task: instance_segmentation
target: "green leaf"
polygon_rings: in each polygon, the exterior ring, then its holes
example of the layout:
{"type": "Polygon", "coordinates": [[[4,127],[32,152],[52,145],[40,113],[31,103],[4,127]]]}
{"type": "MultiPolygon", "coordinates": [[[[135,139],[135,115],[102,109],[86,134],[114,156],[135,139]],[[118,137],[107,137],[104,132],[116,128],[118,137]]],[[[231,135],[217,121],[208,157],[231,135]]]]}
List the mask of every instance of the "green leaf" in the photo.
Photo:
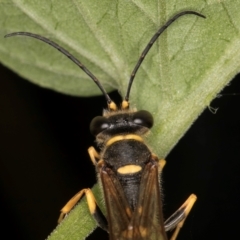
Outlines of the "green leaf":
{"type": "MultiPolygon", "coordinates": [[[[95,221],[90,215],[85,197],[74,209],[57,227],[51,234],[47,239],[50,240],[76,240],[85,239],[96,227],[96,223],[95,221]]],[[[103,203],[100,198],[101,194],[100,192],[99,185],[95,185],[92,189],[93,193],[97,200],[100,205],[101,209],[104,211],[103,203]]]]}
{"type": "MultiPolygon", "coordinates": [[[[46,44],[26,37],[2,38],[5,34],[17,31],[26,31],[39,34],[49,38],[68,50],[79,59],[97,76],[108,91],[118,89],[124,96],[130,74],[141,52],[156,30],[175,14],[184,10],[194,10],[203,14],[208,18],[204,19],[191,15],[187,15],[177,20],[160,38],[150,51],[139,70],[132,88],[131,103],[139,109],[146,109],[153,113],[155,120],[155,125],[148,140],[150,146],[159,157],[165,157],[198,116],[224,86],[240,71],[240,13],[240,0],[184,0],[180,1],[164,0],[145,1],[135,0],[104,0],[98,1],[90,0],[86,1],[76,0],[71,1],[41,0],[0,0],[0,58],[1,62],[27,79],[41,86],[53,89],[63,93],[79,96],[93,96],[101,92],[89,77],[63,55],[46,44]]],[[[81,236],[82,231],[86,228],[85,222],[81,222],[85,213],[70,223],[71,215],[59,226],[49,239],[83,239],[87,234],[81,236]],[[76,238],[72,237],[72,232],[76,232],[76,238]],[[61,234],[54,238],[56,233],[61,234]]],[[[95,222],[88,220],[90,222],[89,232],[93,230],[95,222]]],[[[78,207],[73,212],[80,211],[78,207]]]]}

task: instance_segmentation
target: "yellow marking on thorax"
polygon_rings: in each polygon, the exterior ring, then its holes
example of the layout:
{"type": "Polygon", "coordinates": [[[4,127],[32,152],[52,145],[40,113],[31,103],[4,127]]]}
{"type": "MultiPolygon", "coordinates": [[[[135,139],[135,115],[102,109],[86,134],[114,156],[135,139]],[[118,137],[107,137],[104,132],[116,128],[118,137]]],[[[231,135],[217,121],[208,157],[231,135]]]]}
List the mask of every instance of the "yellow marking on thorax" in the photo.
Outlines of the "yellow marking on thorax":
{"type": "Polygon", "coordinates": [[[125,166],[118,168],[117,172],[121,174],[129,174],[136,173],[140,171],[141,171],[142,167],[138,165],[125,165],[125,166]]]}
{"type": "Polygon", "coordinates": [[[133,134],[129,134],[127,135],[119,135],[111,138],[111,140],[110,138],[106,144],[106,146],[109,146],[115,142],[123,140],[130,140],[130,139],[138,141],[143,142],[143,140],[139,135],[133,134]]]}

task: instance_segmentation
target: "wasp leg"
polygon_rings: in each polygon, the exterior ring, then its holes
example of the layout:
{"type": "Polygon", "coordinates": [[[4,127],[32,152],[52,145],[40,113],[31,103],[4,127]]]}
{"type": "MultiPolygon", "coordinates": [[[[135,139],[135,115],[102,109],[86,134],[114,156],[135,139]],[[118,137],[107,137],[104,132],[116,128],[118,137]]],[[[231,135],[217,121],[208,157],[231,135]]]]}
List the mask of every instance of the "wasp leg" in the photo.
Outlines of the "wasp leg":
{"type": "Polygon", "coordinates": [[[99,226],[106,231],[108,231],[108,225],[107,221],[105,217],[98,206],[94,196],[91,190],[92,189],[83,189],[80,191],[69,200],[65,206],[61,209],[61,213],[59,219],[58,218],[58,223],[60,223],[63,219],[66,214],[70,212],[70,211],[76,204],[81,198],[84,194],[85,194],[89,210],[91,214],[92,215],[99,226]]]}
{"type": "Polygon", "coordinates": [[[176,240],[177,236],[178,236],[179,232],[183,225],[186,219],[194,204],[197,199],[196,195],[192,194],[189,197],[177,211],[166,220],[164,224],[165,226],[165,230],[167,231],[171,230],[175,228],[175,230],[173,234],[172,235],[170,240],[176,240]]]}
{"type": "Polygon", "coordinates": [[[91,147],[88,148],[88,152],[91,160],[94,165],[96,166],[98,161],[96,161],[100,159],[100,155],[99,154],[95,149],[95,148],[91,146],[91,147]]]}
{"type": "Polygon", "coordinates": [[[160,173],[162,171],[166,163],[166,160],[162,159],[160,159],[159,162],[159,167],[160,173]]]}

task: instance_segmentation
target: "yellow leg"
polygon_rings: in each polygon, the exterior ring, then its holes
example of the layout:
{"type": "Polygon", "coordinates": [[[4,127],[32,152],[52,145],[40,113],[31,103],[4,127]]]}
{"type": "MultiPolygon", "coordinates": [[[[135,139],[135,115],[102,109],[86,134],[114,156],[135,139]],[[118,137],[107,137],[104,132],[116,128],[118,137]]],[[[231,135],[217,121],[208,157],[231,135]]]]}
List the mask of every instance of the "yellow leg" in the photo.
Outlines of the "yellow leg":
{"type": "Polygon", "coordinates": [[[91,190],[92,189],[83,189],[80,191],[69,200],[65,206],[61,209],[61,213],[59,217],[58,222],[59,223],[63,220],[64,216],[71,211],[73,208],[85,193],[86,197],[89,209],[92,215],[96,208],[96,201],[94,196],[91,190]]]}
{"type": "Polygon", "coordinates": [[[192,194],[189,197],[177,211],[184,209],[184,212],[185,216],[183,220],[178,223],[176,227],[174,232],[171,237],[170,240],[176,240],[177,236],[178,236],[179,232],[183,225],[186,219],[194,204],[197,199],[196,195],[192,194]]]}
{"type": "Polygon", "coordinates": [[[90,158],[93,164],[96,166],[99,159],[100,159],[100,155],[99,154],[95,149],[94,147],[89,147],[88,150],[88,152],[90,156],[90,158]]]}
{"type": "Polygon", "coordinates": [[[160,159],[159,162],[160,171],[162,171],[166,163],[166,160],[162,159],[160,159]]]}

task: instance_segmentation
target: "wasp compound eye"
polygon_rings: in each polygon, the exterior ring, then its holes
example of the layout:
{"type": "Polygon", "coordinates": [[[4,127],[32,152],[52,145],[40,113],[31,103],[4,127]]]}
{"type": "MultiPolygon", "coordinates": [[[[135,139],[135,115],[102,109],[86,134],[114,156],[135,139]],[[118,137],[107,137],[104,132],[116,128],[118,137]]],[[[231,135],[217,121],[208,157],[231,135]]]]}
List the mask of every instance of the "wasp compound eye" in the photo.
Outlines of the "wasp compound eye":
{"type": "Polygon", "coordinates": [[[140,111],[139,111],[135,113],[134,112],[133,118],[133,122],[138,125],[144,126],[145,127],[150,128],[152,127],[154,122],[153,117],[148,111],[142,110],[140,111]]]}
{"type": "Polygon", "coordinates": [[[99,134],[101,132],[109,127],[111,125],[108,122],[107,118],[100,116],[95,117],[91,122],[90,125],[90,130],[91,134],[95,136],[99,134]]]}

